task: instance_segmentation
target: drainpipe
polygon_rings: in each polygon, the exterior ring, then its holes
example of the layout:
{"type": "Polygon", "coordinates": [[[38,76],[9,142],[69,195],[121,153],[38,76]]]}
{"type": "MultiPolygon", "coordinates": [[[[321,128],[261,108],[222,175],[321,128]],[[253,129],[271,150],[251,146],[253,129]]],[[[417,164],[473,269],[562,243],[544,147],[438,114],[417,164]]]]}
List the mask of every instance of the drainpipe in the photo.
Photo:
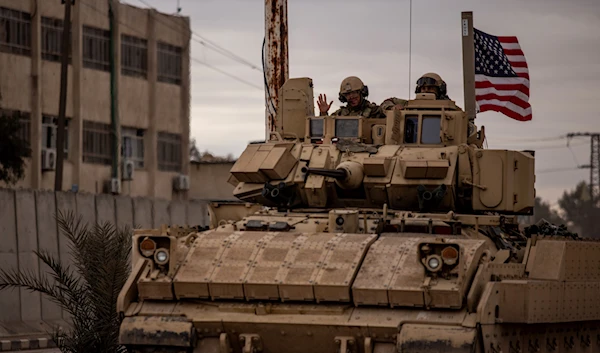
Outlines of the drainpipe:
{"type": "Polygon", "coordinates": [[[111,178],[119,178],[120,136],[120,126],[118,110],[118,74],[117,70],[120,66],[117,61],[118,57],[119,34],[118,27],[118,14],[117,10],[118,4],[115,0],[108,0],[109,10],[110,42],[109,46],[110,73],[110,91],[111,113],[111,147],[112,159],[111,178]]]}

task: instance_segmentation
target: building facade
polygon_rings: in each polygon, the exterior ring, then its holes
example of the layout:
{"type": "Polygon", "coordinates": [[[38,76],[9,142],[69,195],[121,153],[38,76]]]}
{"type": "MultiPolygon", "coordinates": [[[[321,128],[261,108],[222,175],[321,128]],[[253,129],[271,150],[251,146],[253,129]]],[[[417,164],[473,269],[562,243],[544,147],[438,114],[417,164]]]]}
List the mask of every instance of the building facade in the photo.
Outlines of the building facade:
{"type": "MultiPolygon", "coordinates": [[[[144,196],[168,199],[187,199],[189,185],[190,49],[191,34],[189,18],[162,14],[150,9],[143,9],[120,3],[116,0],[76,0],[71,9],[71,35],[68,80],[62,189],[95,193],[111,192],[134,196],[144,196]],[[112,135],[119,144],[114,149],[112,135]],[[111,86],[111,69],[115,84],[111,86]]],[[[21,134],[31,145],[32,157],[27,161],[26,176],[15,186],[36,189],[54,189],[56,148],[56,132],[59,102],[64,6],[61,0],[0,0],[0,108],[4,114],[19,115],[22,127],[21,134]]]]}

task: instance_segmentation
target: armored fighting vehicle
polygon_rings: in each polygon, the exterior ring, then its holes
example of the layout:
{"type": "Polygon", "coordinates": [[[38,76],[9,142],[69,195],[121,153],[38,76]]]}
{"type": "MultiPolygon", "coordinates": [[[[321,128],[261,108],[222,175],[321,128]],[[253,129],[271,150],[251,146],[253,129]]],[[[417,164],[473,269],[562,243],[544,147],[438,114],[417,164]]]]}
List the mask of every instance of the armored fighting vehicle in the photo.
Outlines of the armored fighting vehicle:
{"type": "Polygon", "coordinates": [[[484,149],[485,129],[478,129],[452,100],[436,100],[434,94],[420,93],[401,110],[387,110],[386,118],[370,119],[359,116],[315,116],[311,78],[295,78],[285,82],[277,112],[277,128],[264,143],[250,143],[230,171],[239,203],[210,205],[211,229],[199,230],[176,226],[134,231],[132,273],[117,301],[121,317],[120,342],[136,352],[271,353],[339,352],[343,353],[440,352],[530,353],[537,352],[592,352],[600,350],[598,323],[600,316],[600,243],[561,236],[546,236],[522,230],[516,217],[531,215],[534,204],[534,154],[530,151],[484,149]]]}

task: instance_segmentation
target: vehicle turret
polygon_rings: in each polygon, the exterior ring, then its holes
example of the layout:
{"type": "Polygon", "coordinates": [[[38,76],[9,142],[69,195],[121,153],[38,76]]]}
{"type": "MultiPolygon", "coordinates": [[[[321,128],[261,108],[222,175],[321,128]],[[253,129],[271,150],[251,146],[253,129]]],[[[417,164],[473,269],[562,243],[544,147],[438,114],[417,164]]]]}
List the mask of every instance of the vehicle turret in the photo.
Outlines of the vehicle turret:
{"type": "Polygon", "coordinates": [[[385,119],[371,119],[358,116],[305,116],[312,101],[298,97],[312,97],[312,80],[304,78],[288,80],[283,87],[281,109],[287,113],[278,132],[272,133],[269,140],[263,143],[250,144],[233,166],[231,182],[235,185],[234,195],[240,199],[282,209],[360,207],[369,208],[387,206],[394,210],[430,212],[500,212],[525,215],[531,214],[534,203],[534,157],[531,152],[484,149],[485,128],[478,131],[468,120],[464,112],[451,100],[436,100],[433,94],[423,93],[410,100],[403,110],[388,110],[385,119]]]}

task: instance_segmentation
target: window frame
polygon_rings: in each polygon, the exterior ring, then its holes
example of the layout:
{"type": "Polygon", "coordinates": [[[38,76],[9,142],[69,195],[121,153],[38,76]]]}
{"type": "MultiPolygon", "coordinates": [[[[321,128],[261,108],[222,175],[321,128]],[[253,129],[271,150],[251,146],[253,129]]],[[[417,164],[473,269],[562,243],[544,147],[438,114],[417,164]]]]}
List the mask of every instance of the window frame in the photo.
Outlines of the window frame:
{"type": "Polygon", "coordinates": [[[110,72],[110,31],[92,26],[82,25],[82,64],[84,68],[110,72]],[[95,58],[96,55],[103,57],[95,58]]]}
{"type": "Polygon", "coordinates": [[[157,63],[157,81],[179,85],[182,83],[183,51],[182,47],[159,41],[158,40],[156,49],[157,63]]]}
{"type": "MultiPolygon", "coordinates": [[[[57,150],[57,145],[58,117],[53,115],[43,114],[42,117],[42,148],[48,148],[57,150]]],[[[69,144],[69,123],[71,119],[65,116],[64,152],[64,156],[68,158],[69,144]]]]}
{"type": "Polygon", "coordinates": [[[146,166],[144,165],[145,155],[145,145],[144,140],[145,130],[133,127],[121,126],[121,138],[122,142],[121,147],[121,155],[124,160],[128,159],[134,161],[135,169],[142,169],[146,166]],[[127,153],[128,147],[129,145],[131,149],[131,153],[127,153]]]}
{"type": "MultiPolygon", "coordinates": [[[[41,33],[42,37],[41,48],[41,55],[43,60],[55,62],[60,62],[62,57],[62,40],[64,21],[60,19],[42,16],[41,21],[41,33]],[[49,48],[54,45],[57,48],[49,48]],[[49,39],[52,37],[56,37],[51,40],[49,39]]],[[[68,60],[69,64],[72,64],[72,47],[70,42],[69,44],[68,53],[69,57],[68,60]]],[[[71,28],[70,37],[72,40],[72,30],[71,28]]]]}
{"type": "Polygon", "coordinates": [[[82,137],[82,162],[85,163],[93,164],[112,165],[111,131],[111,125],[109,124],[86,120],[83,120],[82,137]]]}
{"type": "Polygon", "coordinates": [[[31,56],[32,45],[31,41],[32,29],[31,16],[29,13],[4,7],[0,7],[0,52],[26,56],[31,56]]]}
{"type": "Polygon", "coordinates": [[[183,163],[182,146],[183,141],[182,140],[181,134],[172,133],[159,131],[157,135],[157,160],[158,170],[162,171],[181,172],[183,163]]]}
{"type": "Polygon", "coordinates": [[[147,39],[129,35],[123,34],[121,36],[121,74],[123,75],[147,79],[148,69],[148,48],[147,39]]]}

